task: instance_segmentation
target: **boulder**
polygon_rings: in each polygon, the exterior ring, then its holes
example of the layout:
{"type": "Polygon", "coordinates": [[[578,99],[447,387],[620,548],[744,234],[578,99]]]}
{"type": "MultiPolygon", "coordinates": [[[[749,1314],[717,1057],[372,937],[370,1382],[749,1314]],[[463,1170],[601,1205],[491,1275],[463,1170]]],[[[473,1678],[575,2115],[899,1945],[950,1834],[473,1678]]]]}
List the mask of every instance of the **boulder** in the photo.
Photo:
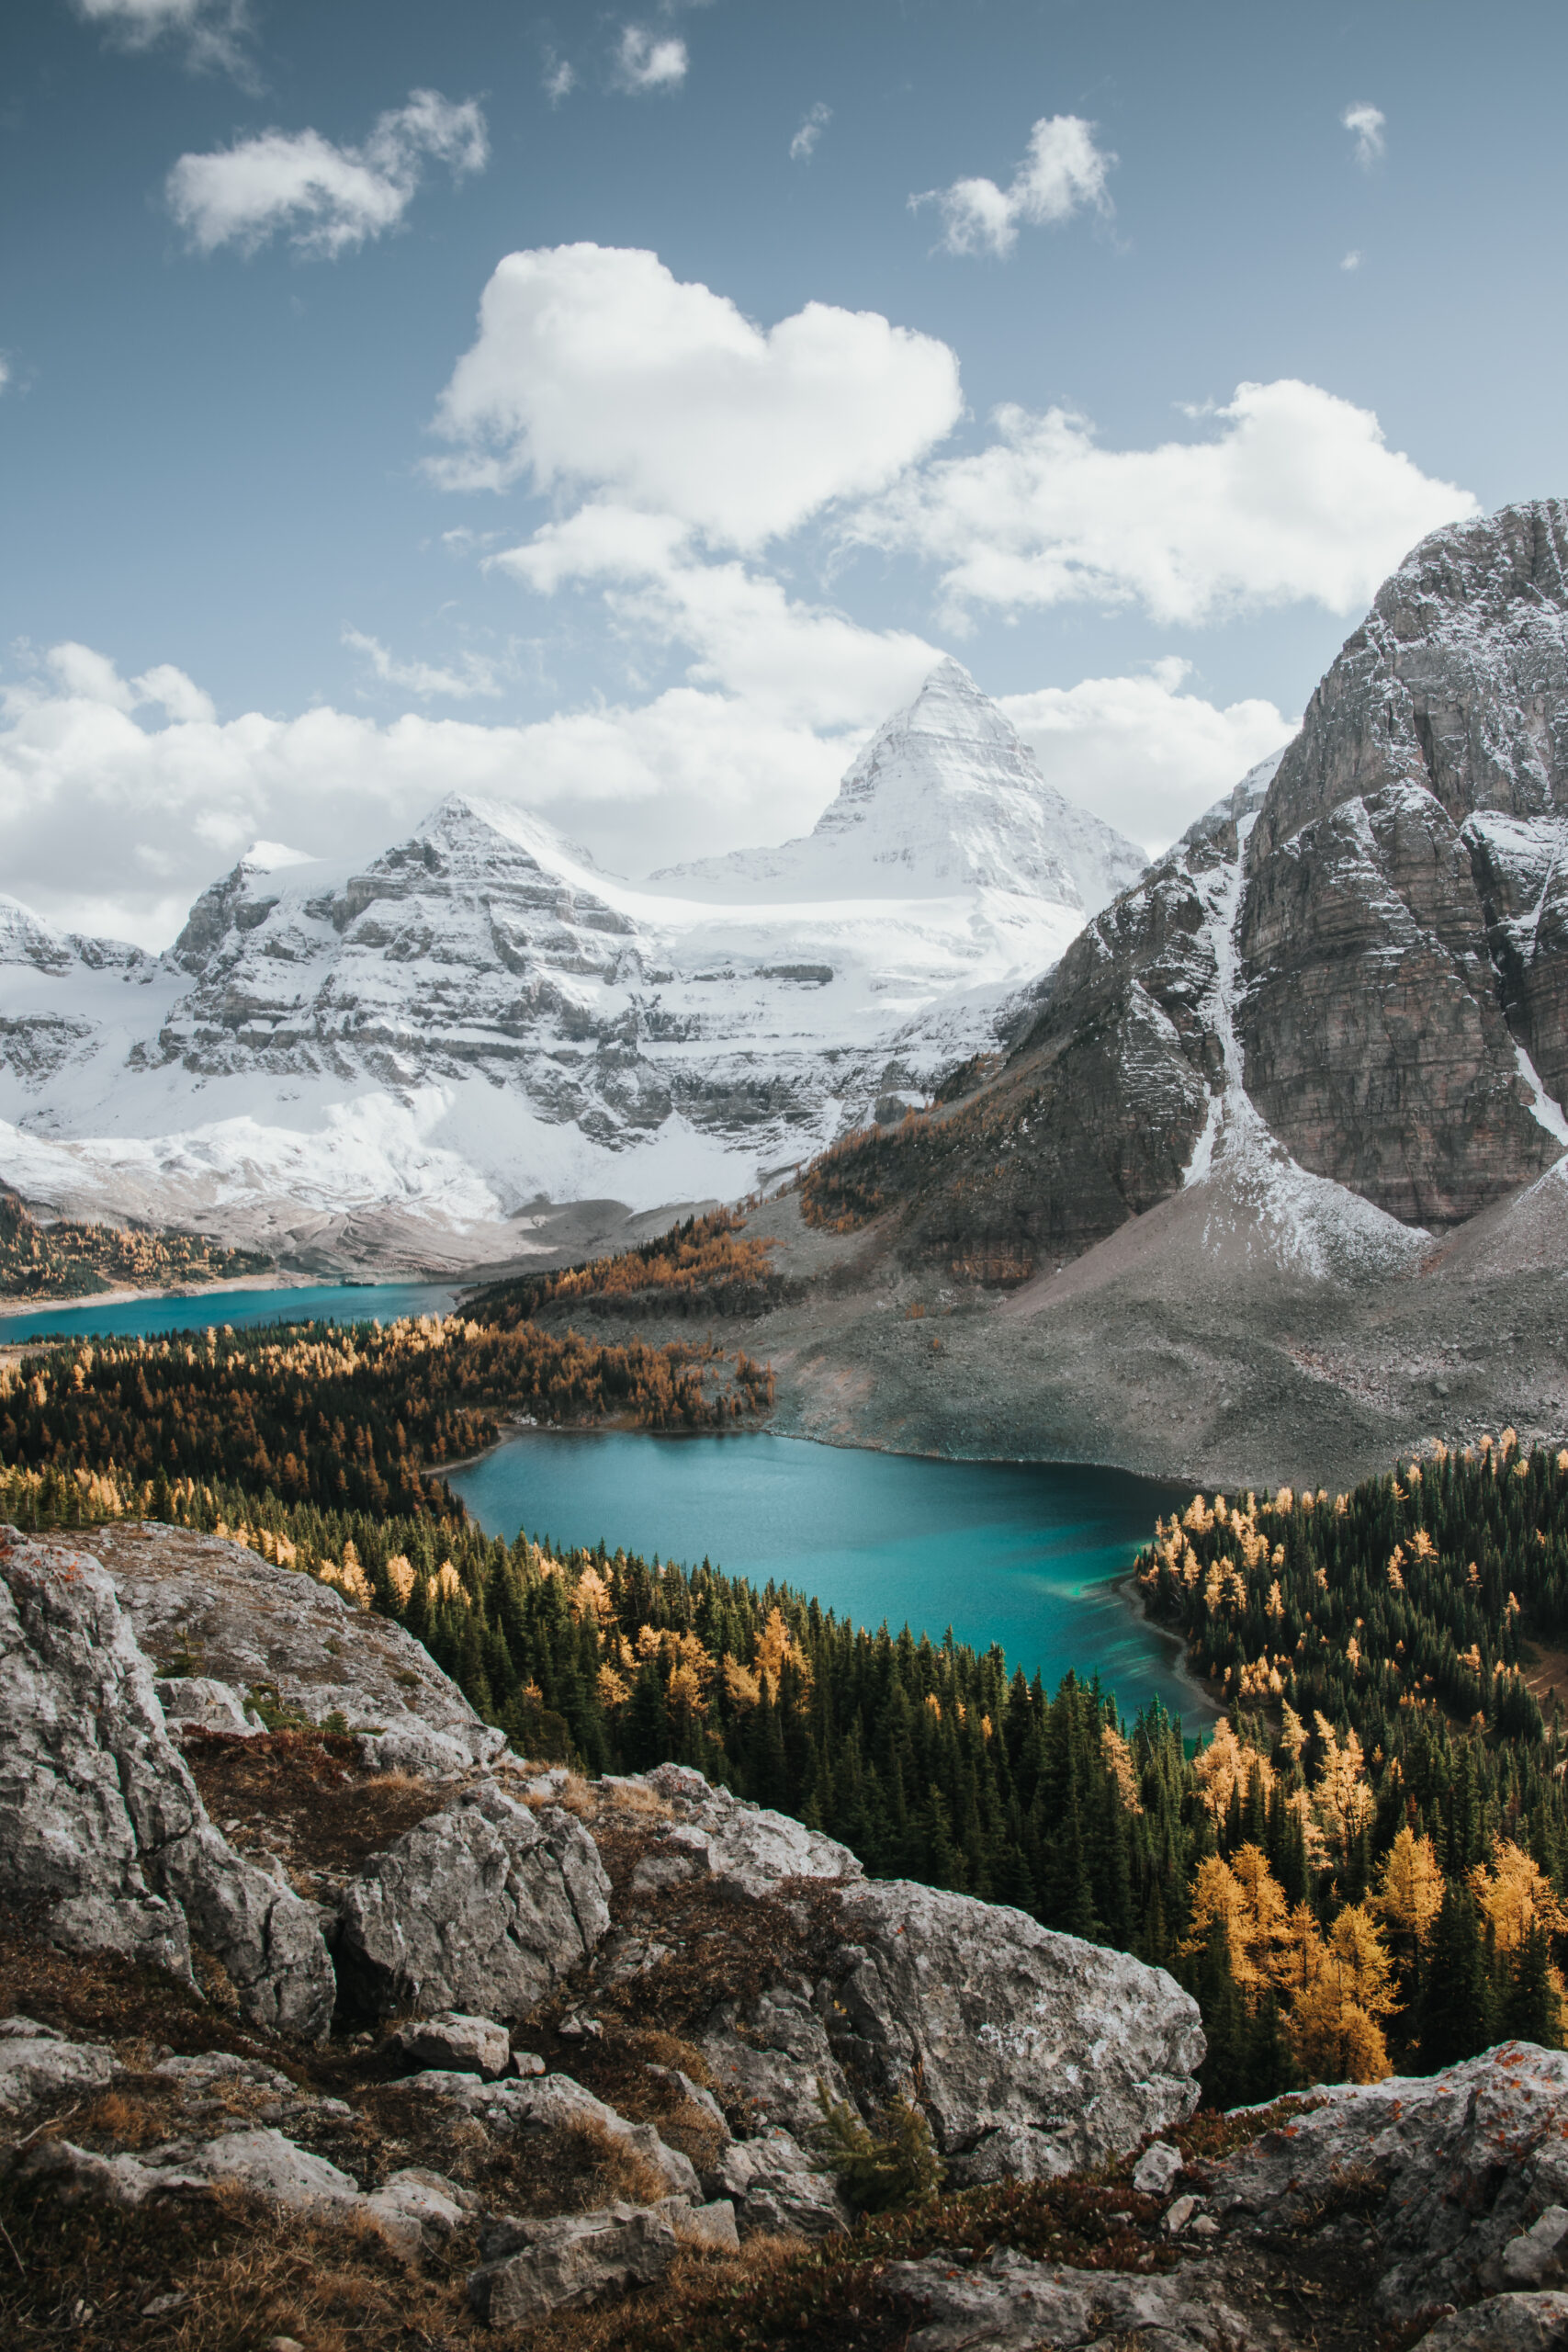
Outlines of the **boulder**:
{"type": "Polygon", "coordinates": [[[849,2229],[853,2217],[833,2177],[815,2165],[790,2132],[776,2129],[752,2139],[735,2142],[724,2151],[716,2168],[716,2184],[733,2202],[742,2233],[793,2234],[817,2240],[849,2229]]]}
{"type": "Polygon", "coordinates": [[[341,1897],[335,1949],[344,1995],[372,2014],[465,2010],[513,2020],[533,2008],[566,1973],[590,1956],[609,1926],[609,1883],[594,1844],[575,1816],[556,1806],[532,1811],[487,1780],[412,1829],[367,1864],[341,1897]]]}
{"type": "Polygon", "coordinates": [[[71,2042],[52,2030],[18,2014],[0,2020],[0,2114],[17,2115],[62,2098],[107,2088],[119,2069],[112,2052],[99,2044],[71,2042]]]}
{"type": "Polygon", "coordinates": [[[253,2023],[318,2037],[329,2025],[336,1986],[313,1908],[238,1855],[209,1821],[183,1759],[169,1736],[151,1671],[108,1577],[90,1556],[60,1544],[38,1544],[0,1529],[0,1896],[35,1907],[57,1942],[80,1950],[115,1950],[191,1980],[192,1939],[218,1957],[233,1983],[243,2015],[253,2023]]]}
{"type": "Polygon", "coordinates": [[[676,2230],[671,2212],[662,2207],[640,2208],[617,2203],[604,2211],[513,2226],[526,2238],[517,2250],[472,2272],[467,2286],[471,2308],[492,2326],[525,2324],[558,2310],[589,2305],[607,2294],[650,2282],[663,2272],[678,2249],[676,2230]]]}
{"type": "Polygon", "coordinates": [[[634,2124],[570,2077],[558,2073],[525,2081],[507,2080],[487,2083],[470,2074],[432,2070],[411,2077],[404,2088],[456,2104],[500,2136],[552,2132],[588,2132],[618,2143],[638,2157],[660,2182],[664,2193],[697,2201],[703,2193],[696,2171],[686,2155],[668,2146],[651,2124],[634,2124]]]}
{"type": "Polygon", "coordinates": [[[673,1817],[644,1856],[633,1883],[643,1891],[699,1877],[711,1878],[737,1894],[753,1897],[772,1893],[781,1882],[791,1878],[863,1879],[863,1865],[847,1848],[781,1814],[741,1802],[690,1767],[667,1763],[632,1781],[605,1781],[601,1786],[646,1788],[667,1804],[673,1817]]]}
{"type": "Polygon", "coordinates": [[[1272,2130],[1212,2175],[1209,2201],[1217,2216],[1257,2216],[1269,2230],[1314,2230],[1333,2224],[1352,2199],[1357,2219],[1377,2240],[1375,2293],[1385,2313],[1401,2318],[1444,2301],[1463,2306],[1482,2291],[1540,2280],[1560,2241],[1555,2209],[1568,2203],[1568,2054],[1514,2041],[1430,2076],[1315,2090],[1323,2105],[1272,2130]]]}
{"type": "Polygon", "coordinates": [[[412,2166],[396,2173],[364,2200],[365,2216],[397,2251],[410,2256],[436,2248],[463,2225],[476,2200],[436,2172],[412,2166]]]}
{"type": "Polygon", "coordinates": [[[1495,2297],[1464,2311],[1451,2312],[1418,2339],[1417,2352],[1562,2352],[1568,2346],[1568,2295],[1551,2291],[1510,2293],[1495,2297]]]}
{"type": "Polygon", "coordinates": [[[344,2217],[358,2211],[365,2201],[352,2178],[324,2158],[300,2148],[274,2128],[232,2131],[199,2146],[179,2142],[141,2157],[126,2152],[107,2157],[62,2140],[39,2142],[25,2153],[20,2166],[23,2177],[47,2182],[65,2201],[104,2202],[131,2211],[158,2197],[209,2193],[221,2188],[236,2188],[269,2205],[297,2213],[344,2217]]]}
{"type": "Polygon", "coordinates": [[[677,2235],[682,2244],[720,2253],[739,2251],[739,2238],[733,2203],[728,2199],[718,2199],[704,2205],[682,2207],[676,2199],[669,2203],[677,2235]]]}
{"type": "Polygon", "coordinates": [[[897,2299],[913,2306],[920,2320],[906,2339],[907,2352],[1105,2352],[1112,2346],[1146,2345],[1162,2352],[1226,2352],[1259,2339],[1224,2301],[1222,2283],[1207,2266],[1195,2264],[1164,2276],[1066,2270],[999,2248],[980,2263],[961,2268],[945,2254],[889,2266],[881,2283],[897,2299]]]}
{"type": "Polygon", "coordinates": [[[1568,2267],[1568,2208],[1556,2204],[1548,2207],[1530,2227],[1504,2246],[1498,2264],[1504,2281],[1513,2290],[1532,2290],[1561,2283],[1568,2267]]]}
{"type": "Polygon", "coordinates": [[[1205,2049],[1196,2003],[1165,1973],[1123,1954],[1045,1929],[1021,1912],[908,1883],[889,1882],[850,1889],[840,1905],[846,1940],[830,1974],[834,2052],[847,2071],[876,2097],[897,2093],[919,2098],[954,2183],[1051,2177],[1117,2157],[1146,2136],[1184,2121],[1199,2101],[1194,2074],[1205,2049]]]}
{"type": "Polygon", "coordinates": [[[387,2048],[422,2068],[471,2072],[491,2079],[511,2071],[511,2047],[506,2029],[488,2018],[451,2011],[403,2026],[389,2038],[387,2048]]]}
{"type": "Polygon", "coordinates": [[[62,2140],[36,2143],[19,2160],[20,2177],[49,2188],[63,2203],[105,2203],[128,2211],[162,2198],[192,2198],[229,2190],[240,2192],[277,2211],[307,2219],[353,2222],[374,2228],[400,2253],[411,2256],[437,2246],[461,2226],[475,2205],[472,2196],[438,2174],[414,2166],[394,2174],[377,2190],[366,2196],[352,2177],[322,2156],[302,2148],[273,2127],[226,2132],[203,2143],[175,2142],[141,2156],[125,2151],[107,2157],[62,2140]]]}

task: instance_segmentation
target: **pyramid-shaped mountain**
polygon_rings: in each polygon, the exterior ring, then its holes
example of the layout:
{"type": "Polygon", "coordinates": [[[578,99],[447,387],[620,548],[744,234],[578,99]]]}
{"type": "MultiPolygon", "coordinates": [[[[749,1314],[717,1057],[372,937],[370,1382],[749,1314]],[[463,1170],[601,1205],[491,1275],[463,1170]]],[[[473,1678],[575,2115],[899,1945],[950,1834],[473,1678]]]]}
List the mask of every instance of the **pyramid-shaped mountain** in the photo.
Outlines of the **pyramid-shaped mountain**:
{"type": "Polygon", "coordinates": [[[864,897],[920,899],[984,888],[1043,900],[1092,914],[1140,876],[1147,861],[1138,845],[1066,799],[1045,780],[1031,748],[961,664],[948,657],[931,673],[914,702],[886,721],[847,770],[835,798],[810,834],[773,848],[749,850],[669,869],[652,880],[702,898],[778,903],[864,897]]]}

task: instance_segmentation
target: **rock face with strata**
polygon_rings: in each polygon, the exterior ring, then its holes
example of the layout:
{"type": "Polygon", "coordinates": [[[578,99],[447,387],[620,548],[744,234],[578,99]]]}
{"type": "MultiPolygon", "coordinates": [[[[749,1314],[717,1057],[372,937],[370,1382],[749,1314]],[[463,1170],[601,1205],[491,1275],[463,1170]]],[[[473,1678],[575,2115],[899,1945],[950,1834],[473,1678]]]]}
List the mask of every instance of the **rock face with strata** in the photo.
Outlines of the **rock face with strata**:
{"type": "Polygon", "coordinates": [[[149,1666],[107,1574],[85,1553],[28,1543],[10,1529],[0,1531],[0,1894],[37,1914],[58,1942],[80,1950],[115,1950],[190,1978],[192,1941],[213,1952],[230,1973],[244,2014],[255,2022],[314,2036],[326,2030],[335,1996],[332,1967],[311,1908],[238,1855],[209,1821],[184,1762],[169,1737],[149,1666]]]}
{"type": "Polygon", "coordinates": [[[369,1862],[342,1898],[335,1947],[339,1975],[348,1998],[376,2015],[459,2009],[511,2020],[530,2011],[570,1971],[590,1957],[609,1927],[608,1881],[592,1838],[574,1816],[557,1805],[533,1811],[488,1780],[469,1788],[447,1809],[425,1820],[369,1862]]]}
{"type": "Polygon", "coordinates": [[[1552,499],[1435,533],[1392,575],[1321,684],[1271,786],[1250,845],[1239,937],[1245,979],[1240,1018],[1249,1091],[1264,1117],[1306,1167],[1347,1183],[1399,1216],[1429,1225],[1462,1219],[1540,1172],[1562,1149],[1533,1118],[1515,1046],[1524,1046],[1554,1099],[1568,1081],[1562,891],[1555,863],[1568,838],[1568,507],[1552,499]]]}

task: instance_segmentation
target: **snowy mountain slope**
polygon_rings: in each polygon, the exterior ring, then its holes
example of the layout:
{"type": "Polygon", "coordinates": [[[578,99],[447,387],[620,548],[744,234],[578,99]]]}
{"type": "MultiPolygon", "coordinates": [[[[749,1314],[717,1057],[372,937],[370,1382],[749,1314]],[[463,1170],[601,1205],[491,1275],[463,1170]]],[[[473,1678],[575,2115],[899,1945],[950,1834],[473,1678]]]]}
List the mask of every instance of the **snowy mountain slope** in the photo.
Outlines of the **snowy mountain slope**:
{"type": "Polygon", "coordinates": [[[696,896],[781,899],[851,894],[926,894],[972,887],[1048,899],[1091,915],[1139,877],[1146,862],[1141,849],[1048,786],[1030,748],[960,664],[949,658],[930,674],[914,704],[887,721],[856,760],[812,833],[774,849],[750,850],[665,870],[652,878],[696,896]]]}
{"type": "Polygon", "coordinates": [[[1138,853],[1045,791],[1012,731],[955,665],[944,664],[912,711],[889,724],[844,783],[846,851],[796,864],[793,888],[735,872],[723,897],[701,882],[635,887],[615,879],[537,819],[459,796],[445,799],[412,834],[355,873],[244,860],[198,899],[175,945],[162,958],[65,939],[17,909],[0,930],[0,1174],[44,1204],[214,1224],[230,1235],[290,1229],[291,1208],[321,1217],[390,1209],[472,1234],[477,1253],[496,1256],[498,1229],[527,1203],[611,1197],[635,1207],[741,1192],[816,1151],[890,1093],[919,1094],[942,1069],[989,1045],[1016,991],[1055,963],[1083,922],[1079,868],[1094,888],[1138,853]]]}

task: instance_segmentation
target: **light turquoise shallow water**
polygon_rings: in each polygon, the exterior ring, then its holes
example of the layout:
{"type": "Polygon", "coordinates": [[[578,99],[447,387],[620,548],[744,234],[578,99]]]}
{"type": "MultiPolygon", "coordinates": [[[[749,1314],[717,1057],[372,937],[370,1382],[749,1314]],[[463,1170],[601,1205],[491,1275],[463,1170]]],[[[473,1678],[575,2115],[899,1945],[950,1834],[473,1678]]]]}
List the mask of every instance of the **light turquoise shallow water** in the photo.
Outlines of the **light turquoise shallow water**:
{"type": "Polygon", "coordinates": [[[452,1286],[426,1283],[378,1283],[288,1287],[271,1289],[204,1291],[186,1295],[133,1298],[112,1306],[25,1309],[0,1319],[0,1340],[14,1343],[35,1335],[51,1339],[87,1334],[160,1337],[173,1331],[228,1324],[242,1329],[269,1322],[333,1318],[341,1323],[373,1319],[383,1322],[412,1315],[447,1313],[454,1301],[452,1286]]]}
{"type": "Polygon", "coordinates": [[[702,1560],[760,1583],[786,1583],[856,1623],[955,1637],[982,1648],[1000,1642],[1010,1663],[1052,1685],[1067,1670],[1098,1675],[1130,1713],[1157,1698],[1192,1729],[1209,1713],[1174,1671],[1174,1649],[1113,1587],[1160,1515],[1190,1498],[1185,1491],[1117,1471],[1043,1464],[941,1462],[752,1434],[696,1439],[539,1430],[515,1436],[449,1480],[485,1530],[513,1538],[521,1527],[573,1546],[599,1541],[690,1565],[702,1560]]]}

